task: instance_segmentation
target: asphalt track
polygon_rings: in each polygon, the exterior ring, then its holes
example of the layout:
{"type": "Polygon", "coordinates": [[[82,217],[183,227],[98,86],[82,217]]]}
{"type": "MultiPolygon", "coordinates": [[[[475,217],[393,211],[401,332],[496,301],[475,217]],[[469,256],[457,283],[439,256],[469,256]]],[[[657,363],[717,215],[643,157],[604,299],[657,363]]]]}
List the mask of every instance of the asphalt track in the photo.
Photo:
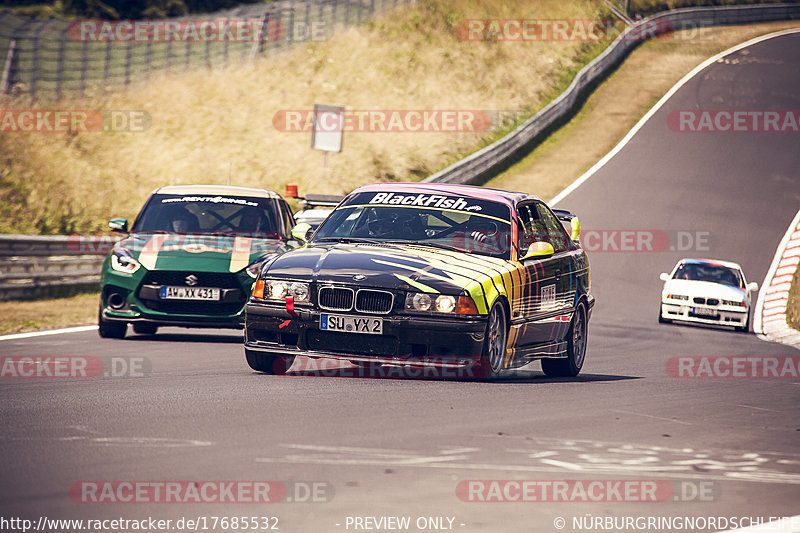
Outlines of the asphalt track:
{"type": "Polygon", "coordinates": [[[409,531],[438,530],[418,527],[417,517],[452,517],[452,530],[491,532],[555,532],[558,516],[566,520],[564,531],[573,531],[573,517],[776,517],[797,515],[800,490],[800,379],[693,379],[670,377],[666,361],[676,356],[798,356],[797,350],[761,341],[754,334],[656,323],[661,273],[683,256],[702,256],[740,261],[750,281],[762,281],[782,235],[800,205],[800,153],[797,133],[681,133],[667,128],[668,112],[691,109],[800,109],[800,33],[760,42],[708,67],[679,90],[616,156],[558,205],[578,212],[586,230],[643,230],[708,232],[712,249],[591,253],[593,288],[598,302],[589,328],[589,351],[583,373],[577,379],[547,379],[539,372],[497,383],[443,380],[306,376],[270,377],[248,371],[237,333],[169,330],[154,337],[131,335],[124,341],[100,340],[94,331],[0,342],[2,355],[53,356],[58,355],[145,358],[145,378],[1,379],[0,516],[7,518],[159,518],[245,516],[277,516],[281,532],[358,532],[346,517],[411,516],[409,531]],[[229,480],[323,482],[334,488],[329,502],[256,504],[78,503],[69,498],[68,488],[81,480],[178,481],[229,480]],[[456,490],[462,480],[649,480],[670,482],[687,491],[709,490],[696,501],[475,503],[460,500],[456,490]]]}

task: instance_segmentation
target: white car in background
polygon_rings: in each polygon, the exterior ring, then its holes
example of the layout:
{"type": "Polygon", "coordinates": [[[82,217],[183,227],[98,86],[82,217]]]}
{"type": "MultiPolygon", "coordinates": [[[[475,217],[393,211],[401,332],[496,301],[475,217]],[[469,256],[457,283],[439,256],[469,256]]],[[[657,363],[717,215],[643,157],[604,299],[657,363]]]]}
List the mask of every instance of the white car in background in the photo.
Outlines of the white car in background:
{"type": "Polygon", "coordinates": [[[758,284],[754,282],[748,284],[740,265],[732,262],[701,259],[681,259],[670,273],[662,273],[659,278],[665,282],[662,292],[659,318],[659,322],[666,323],[675,320],[722,326],[730,326],[739,331],[748,331],[751,303],[750,293],[758,290],[758,284]]]}

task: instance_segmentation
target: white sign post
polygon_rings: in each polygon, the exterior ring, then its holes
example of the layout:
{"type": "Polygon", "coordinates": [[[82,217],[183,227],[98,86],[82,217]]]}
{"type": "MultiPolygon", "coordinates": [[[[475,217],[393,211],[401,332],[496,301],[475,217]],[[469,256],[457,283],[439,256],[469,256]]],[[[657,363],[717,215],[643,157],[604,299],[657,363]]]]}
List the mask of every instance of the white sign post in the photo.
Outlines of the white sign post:
{"type": "Polygon", "coordinates": [[[313,124],[311,142],[312,148],[326,152],[341,152],[342,148],[344,113],[345,107],[341,105],[332,105],[315,103],[314,107],[313,124]]]}

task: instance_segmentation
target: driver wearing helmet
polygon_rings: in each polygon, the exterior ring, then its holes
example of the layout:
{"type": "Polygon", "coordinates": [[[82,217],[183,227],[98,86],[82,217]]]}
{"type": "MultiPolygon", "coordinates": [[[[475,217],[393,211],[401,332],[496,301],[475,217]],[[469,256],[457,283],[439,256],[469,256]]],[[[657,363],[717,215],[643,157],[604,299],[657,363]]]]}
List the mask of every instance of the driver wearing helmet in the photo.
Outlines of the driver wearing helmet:
{"type": "Polygon", "coordinates": [[[198,222],[196,217],[184,208],[179,209],[170,220],[170,226],[173,232],[184,233],[197,231],[198,227],[198,222]]]}

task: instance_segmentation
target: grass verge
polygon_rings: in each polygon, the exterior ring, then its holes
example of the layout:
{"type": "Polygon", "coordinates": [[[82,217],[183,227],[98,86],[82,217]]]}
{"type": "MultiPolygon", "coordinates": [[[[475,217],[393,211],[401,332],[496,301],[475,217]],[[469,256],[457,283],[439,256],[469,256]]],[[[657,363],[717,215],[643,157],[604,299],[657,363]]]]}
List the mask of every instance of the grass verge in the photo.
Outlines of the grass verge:
{"type": "Polygon", "coordinates": [[[99,293],[86,293],[70,297],[46,300],[26,301],[12,301],[0,302],[0,334],[7,334],[91,324],[96,323],[99,293]]]}
{"type": "Polygon", "coordinates": [[[788,297],[786,318],[788,325],[796,330],[800,331],[800,267],[795,272],[792,281],[788,297]]]}

